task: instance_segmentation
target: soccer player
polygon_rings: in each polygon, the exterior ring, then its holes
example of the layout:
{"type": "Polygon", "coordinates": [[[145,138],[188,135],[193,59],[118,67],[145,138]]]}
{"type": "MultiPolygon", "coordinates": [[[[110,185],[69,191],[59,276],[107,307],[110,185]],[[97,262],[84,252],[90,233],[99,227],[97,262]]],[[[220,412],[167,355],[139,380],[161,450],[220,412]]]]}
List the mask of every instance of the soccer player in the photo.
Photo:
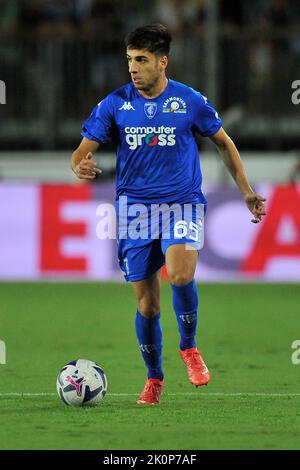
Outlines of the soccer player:
{"type": "Polygon", "coordinates": [[[101,173],[93,156],[99,145],[112,140],[115,145],[117,158],[116,191],[116,206],[120,224],[129,226],[133,219],[130,209],[137,203],[148,211],[154,204],[172,208],[174,204],[182,208],[187,204],[191,209],[184,219],[171,217],[167,229],[159,214],[154,236],[139,238],[131,236],[121,237],[119,230],[118,251],[119,263],[127,281],[132,282],[137,304],[135,327],[140,349],[148,371],[146,383],[138,399],[137,404],[158,404],[164,384],[164,376],[162,366],[162,332],[160,324],[160,269],[165,263],[172,290],[173,305],[180,335],[180,355],[186,366],[189,380],[195,386],[207,385],[211,376],[195,341],[198,313],[198,295],[194,277],[203,229],[203,219],[207,202],[201,190],[202,177],[195,134],[210,138],[214,143],[244,198],[246,204],[253,215],[252,222],[259,223],[265,213],[264,198],[253,191],[249,184],[238,152],[233,142],[222,127],[220,118],[205,96],[186,85],[175,81],[166,76],[171,37],[164,25],[155,24],[138,28],[126,36],[125,42],[131,82],[111,93],[98,104],[83,125],[82,133],[83,139],[71,157],[71,167],[79,179],[92,180],[101,173]]]}

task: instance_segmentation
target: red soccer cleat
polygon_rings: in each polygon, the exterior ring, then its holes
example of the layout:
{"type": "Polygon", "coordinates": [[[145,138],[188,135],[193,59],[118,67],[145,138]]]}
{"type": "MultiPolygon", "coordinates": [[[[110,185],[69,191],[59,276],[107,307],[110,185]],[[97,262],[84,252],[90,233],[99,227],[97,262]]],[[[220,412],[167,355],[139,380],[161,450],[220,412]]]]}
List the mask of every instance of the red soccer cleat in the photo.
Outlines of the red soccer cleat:
{"type": "Polygon", "coordinates": [[[145,386],[137,401],[137,404],[148,405],[154,405],[159,404],[160,400],[160,396],[162,392],[164,385],[164,381],[162,380],[150,378],[151,379],[147,379],[145,386]]]}
{"type": "Polygon", "coordinates": [[[197,348],[192,348],[188,349],[179,351],[181,357],[185,364],[187,368],[188,373],[188,377],[191,383],[197,387],[203,385],[207,385],[210,379],[210,374],[208,369],[200,353],[197,348]]]}

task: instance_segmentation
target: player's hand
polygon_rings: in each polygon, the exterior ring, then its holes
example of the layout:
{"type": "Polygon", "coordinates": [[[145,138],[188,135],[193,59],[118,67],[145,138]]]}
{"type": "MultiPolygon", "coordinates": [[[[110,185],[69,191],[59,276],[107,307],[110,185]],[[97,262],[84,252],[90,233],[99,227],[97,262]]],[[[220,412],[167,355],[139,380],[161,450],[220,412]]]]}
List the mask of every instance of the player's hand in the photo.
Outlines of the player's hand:
{"type": "Polygon", "coordinates": [[[75,166],[74,171],[77,177],[81,179],[90,180],[91,180],[95,179],[98,175],[102,173],[102,170],[96,166],[97,164],[95,160],[93,159],[93,155],[90,151],[80,162],[79,164],[75,166]]]}
{"type": "Polygon", "coordinates": [[[267,200],[258,194],[253,192],[253,193],[249,194],[244,197],[246,203],[249,209],[252,213],[254,215],[254,219],[251,220],[252,223],[259,223],[262,219],[263,216],[266,215],[265,204],[263,203],[267,200]]]}

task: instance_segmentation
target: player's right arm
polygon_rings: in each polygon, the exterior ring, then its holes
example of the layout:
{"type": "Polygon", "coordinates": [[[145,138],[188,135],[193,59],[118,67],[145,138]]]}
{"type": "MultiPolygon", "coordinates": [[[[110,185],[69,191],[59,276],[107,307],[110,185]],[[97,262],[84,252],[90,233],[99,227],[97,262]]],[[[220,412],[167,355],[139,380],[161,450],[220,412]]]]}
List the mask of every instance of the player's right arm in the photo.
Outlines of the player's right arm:
{"type": "Polygon", "coordinates": [[[103,173],[101,169],[96,167],[96,162],[93,158],[93,155],[99,147],[99,143],[84,137],[81,142],[77,149],[73,153],[71,159],[71,167],[76,176],[80,179],[93,180],[98,174],[103,173]]]}

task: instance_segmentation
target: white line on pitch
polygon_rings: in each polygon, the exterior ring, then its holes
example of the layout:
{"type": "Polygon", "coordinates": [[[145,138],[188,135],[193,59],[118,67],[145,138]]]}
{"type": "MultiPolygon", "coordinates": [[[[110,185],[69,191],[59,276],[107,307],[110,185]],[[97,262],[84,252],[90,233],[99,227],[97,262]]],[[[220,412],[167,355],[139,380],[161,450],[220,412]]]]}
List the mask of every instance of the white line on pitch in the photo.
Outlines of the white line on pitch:
{"type": "MultiPolygon", "coordinates": [[[[188,392],[166,393],[163,395],[168,396],[199,396],[203,397],[207,396],[211,397],[215,396],[226,397],[245,397],[249,396],[264,397],[293,397],[300,396],[300,393],[282,393],[248,392],[229,393],[223,392],[202,392],[204,393],[198,392],[188,392]]],[[[0,397],[10,397],[8,396],[24,397],[29,396],[27,397],[50,396],[56,396],[56,393],[49,393],[45,392],[35,393],[23,392],[25,393],[17,392],[8,392],[6,393],[0,393],[0,397]]],[[[120,396],[135,396],[139,393],[109,393],[108,391],[108,395],[117,397],[120,396]]]]}

